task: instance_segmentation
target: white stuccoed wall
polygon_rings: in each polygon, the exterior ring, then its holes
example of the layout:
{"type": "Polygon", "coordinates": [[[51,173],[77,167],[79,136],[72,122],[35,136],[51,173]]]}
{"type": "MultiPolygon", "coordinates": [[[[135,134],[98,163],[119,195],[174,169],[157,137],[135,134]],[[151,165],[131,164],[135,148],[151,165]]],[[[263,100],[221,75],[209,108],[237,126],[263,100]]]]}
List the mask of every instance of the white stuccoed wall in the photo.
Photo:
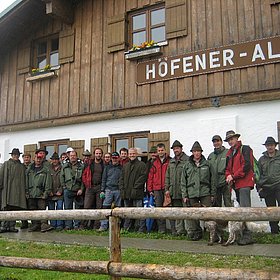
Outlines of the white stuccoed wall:
{"type": "MultiPolygon", "coordinates": [[[[280,121],[280,100],[275,101],[253,103],[247,104],[221,107],[170,113],[164,113],[156,115],[89,123],[60,127],[56,127],[0,134],[0,162],[6,161],[9,157],[9,152],[15,147],[19,148],[22,152],[24,144],[31,144],[49,140],[70,138],[72,140],[85,140],[85,149],[90,149],[90,138],[104,137],[110,134],[140,131],[161,132],[166,131],[170,131],[170,143],[177,139],[182,143],[187,154],[191,154],[189,151],[194,141],[198,140],[203,148],[206,158],[213,148],[211,138],[214,134],[219,134],[224,138],[227,131],[232,129],[241,134],[240,138],[244,144],[249,144],[254,151],[254,155],[258,159],[264,150],[264,146],[262,146],[267,136],[273,136],[277,141],[277,121],[280,121]]],[[[228,147],[227,142],[224,146],[228,147]]]]}

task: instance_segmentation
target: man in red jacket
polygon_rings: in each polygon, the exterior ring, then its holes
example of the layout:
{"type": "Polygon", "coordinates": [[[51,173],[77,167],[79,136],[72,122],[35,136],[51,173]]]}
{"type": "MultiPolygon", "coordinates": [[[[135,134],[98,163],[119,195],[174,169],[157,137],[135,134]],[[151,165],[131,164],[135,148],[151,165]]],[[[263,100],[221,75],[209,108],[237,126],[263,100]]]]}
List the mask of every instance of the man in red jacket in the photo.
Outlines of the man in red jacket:
{"type": "Polygon", "coordinates": [[[242,142],[238,140],[240,134],[235,133],[232,129],[226,133],[226,137],[225,141],[229,143],[230,148],[226,156],[227,160],[226,169],[226,182],[235,190],[238,203],[240,204],[240,207],[251,207],[251,198],[250,193],[254,186],[253,159],[253,153],[251,148],[246,145],[242,145],[242,142]]]}
{"type": "MultiPolygon", "coordinates": [[[[170,157],[166,152],[165,146],[162,142],[157,145],[157,153],[158,155],[156,159],[155,159],[151,168],[148,176],[147,189],[151,196],[152,195],[153,195],[155,199],[155,203],[156,207],[163,207],[165,188],[165,177],[167,168],[169,164],[170,158],[170,157]]],[[[158,232],[161,233],[165,233],[166,231],[166,221],[164,220],[157,220],[158,226],[158,232]]]]}

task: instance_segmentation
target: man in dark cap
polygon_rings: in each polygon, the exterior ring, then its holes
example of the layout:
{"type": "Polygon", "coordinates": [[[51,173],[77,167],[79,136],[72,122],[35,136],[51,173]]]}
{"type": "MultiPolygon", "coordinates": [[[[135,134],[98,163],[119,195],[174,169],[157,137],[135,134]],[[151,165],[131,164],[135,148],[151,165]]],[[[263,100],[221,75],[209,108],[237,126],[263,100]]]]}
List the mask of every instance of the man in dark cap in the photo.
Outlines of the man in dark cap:
{"type": "MultiPolygon", "coordinates": [[[[166,172],[165,185],[165,194],[169,194],[171,198],[171,207],[183,207],[181,187],[181,180],[182,168],[189,158],[183,151],[183,145],[177,140],[175,140],[171,147],[174,153],[174,157],[170,161],[166,172]]],[[[185,220],[180,220],[176,221],[177,225],[175,227],[175,220],[170,221],[172,234],[174,235],[181,234],[186,234],[185,225],[185,220]]]]}
{"type": "MultiPolygon", "coordinates": [[[[9,160],[5,161],[0,170],[0,190],[2,193],[2,200],[1,209],[5,211],[19,210],[28,208],[27,207],[25,193],[25,168],[23,164],[19,161],[20,152],[18,148],[14,148],[11,153],[11,157],[9,160]]],[[[15,229],[16,221],[2,221],[0,229],[0,232],[18,232],[18,229],[15,229]]]]}
{"type": "Polygon", "coordinates": [[[214,135],[212,138],[212,142],[214,147],[214,151],[208,156],[207,160],[209,161],[211,168],[211,172],[212,184],[214,184],[216,189],[216,193],[215,206],[222,207],[223,203],[227,207],[232,207],[231,198],[230,186],[226,182],[225,174],[226,162],[226,155],[228,151],[223,145],[223,141],[220,135],[214,135]]]}
{"type": "MultiPolygon", "coordinates": [[[[280,208],[280,152],[275,148],[279,143],[275,141],[274,137],[267,137],[267,138],[264,144],[266,148],[266,150],[260,158],[258,162],[260,171],[260,179],[257,185],[257,187],[260,197],[264,198],[265,202],[268,207],[274,207],[278,205],[280,208]]],[[[269,222],[272,234],[279,234],[279,221],[271,221],[269,222]]]]}
{"type": "MultiPolygon", "coordinates": [[[[112,163],[111,163],[105,167],[102,177],[102,181],[100,197],[103,199],[104,197],[103,205],[103,209],[111,209],[112,204],[113,202],[115,207],[121,207],[121,196],[119,186],[119,179],[121,175],[122,169],[122,167],[119,162],[120,161],[120,157],[118,152],[113,152],[111,156],[112,160],[112,163]]],[[[104,231],[108,229],[108,220],[102,220],[101,223],[101,227],[100,225],[99,231],[104,231]]]]}
{"type": "MultiPolygon", "coordinates": [[[[188,205],[192,207],[198,205],[202,205],[207,207],[211,206],[213,200],[216,194],[215,186],[211,186],[211,178],[210,165],[209,163],[202,154],[203,151],[200,144],[196,141],[193,145],[191,150],[192,154],[189,159],[184,166],[182,171],[181,182],[181,187],[183,202],[188,205]]],[[[189,224],[188,233],[189,237],[194,241],[200,240],[202,237],[202,230],[200,224],[198,220],[194,220],[189,224]]]]}

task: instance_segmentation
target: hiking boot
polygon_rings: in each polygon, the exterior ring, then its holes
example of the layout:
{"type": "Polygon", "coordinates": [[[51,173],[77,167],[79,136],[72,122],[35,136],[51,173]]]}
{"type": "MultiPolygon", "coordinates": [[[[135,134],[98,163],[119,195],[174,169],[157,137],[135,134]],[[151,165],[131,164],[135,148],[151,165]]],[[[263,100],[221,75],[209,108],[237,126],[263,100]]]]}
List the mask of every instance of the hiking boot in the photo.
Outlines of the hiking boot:
{"type": "Polygon", "coordinates": [[[41,227],[41,232],[46,232],[54,229],[51,225],[47,224],[42,224],[41,227]]]}
{"type": "Polygon", "coordinates": [[[0,228],[0,233],[8,232],[9,231],[5,228],[0,228]]]}
{"type": "Polygon", "coordinates": [[[27,229],[28,227],[28,221],[22,221],[22,223],[20,229],[27,229]]]}
{"type": "Polygon", "coordinates": [[[13,227],[11,229],[10,227],[8,231],[11,232],[17,233],[18,231],[18,229],[17,229],[13,227]]]}
{"type": "Polygon", "coordinates": [[[37,224],[32,226],[28,229],[28,232],[31,232],[40,231],[40,225],[37,224]]]}

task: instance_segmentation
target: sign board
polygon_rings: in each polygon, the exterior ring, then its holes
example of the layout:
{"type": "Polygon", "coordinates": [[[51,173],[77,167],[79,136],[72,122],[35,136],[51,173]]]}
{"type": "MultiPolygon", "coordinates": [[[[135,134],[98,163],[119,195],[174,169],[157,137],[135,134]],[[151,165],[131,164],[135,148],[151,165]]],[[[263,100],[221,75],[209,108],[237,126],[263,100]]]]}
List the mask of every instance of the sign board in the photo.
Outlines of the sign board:
{"type": "Polygon", "coordinates": [[[280,62],[280,36],[273,37],[247,42],[194,52],[186,54],[161,58],[138,63],[137,68],[137,83],[138,85],[160,81],[182,78],[190,76],[198,75],[247,67],[272,63],[280,62]]]}

